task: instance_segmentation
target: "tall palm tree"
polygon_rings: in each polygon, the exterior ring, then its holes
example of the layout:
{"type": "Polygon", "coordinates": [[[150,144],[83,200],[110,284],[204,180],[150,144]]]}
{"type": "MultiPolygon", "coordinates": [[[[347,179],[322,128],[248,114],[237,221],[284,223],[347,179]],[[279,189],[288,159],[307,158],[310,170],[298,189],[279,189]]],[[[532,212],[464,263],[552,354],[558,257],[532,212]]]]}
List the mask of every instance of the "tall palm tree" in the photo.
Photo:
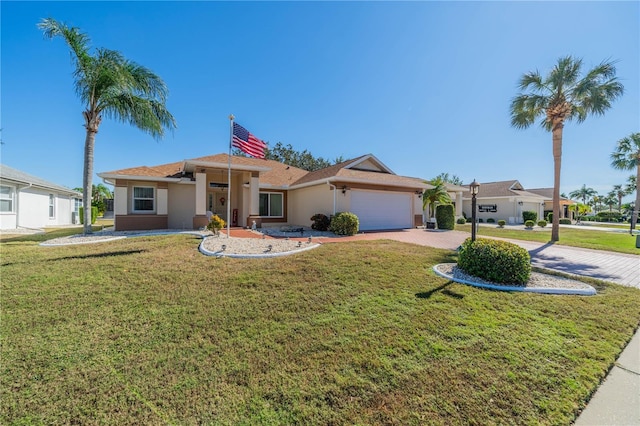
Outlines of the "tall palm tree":
{"type": "Polygon", "coordinates": [[[618,184],[613,186],[612,194],[617,198],[618,206],[618,211],[621,211],[622,207],[622,198],[627,195],[629,195],[628,189],[621,184],[618,184]]]}
{"type": "Polygon", "coordinates": [[[560,59],[547,76],[542,77],[537,70],[524,74],[519,81],[520,92],[531,91],[527,93],[520,93],[511,101],[511,126],[522,129],[527,128],[539,118],[541,126],[552,133],[554,167],[553,215],[551,241],[559,241],[560,181],[563,133],[564,123],[575,119],[579,124],[591,115],[603,115],[611,106],[612,102],[623,94],[623,85],[615,78],[616,70],[613,62],[603,62],[590,70],[581,78],[582,60],[567,56],[560,59]]]}
{"type": "Polygon", "coordinates": [[[429,208],[428,214],[431,219],[435,214],[435,208],[436,204],[451,204],[451,199],[446,187],[444,180],[440,177],[437,177],[425,183],[432,185],[432,188],[425,190],[423,194],[423,210],[426,210],[428,206],[429,208]]]}
{"type": "Polygon", "coordinates": [[[569,196],[574,199],[581,199],[583,204],[587,204],[587,199],[590,199],[597,195],[597,192],[592,188],[586,186],[586,184],[582,184],[584,185],[579,189],[571,192],[570,191],[569,196]]]}
{"type": "Polygon", "coordinates": [[[620,170],[631,170],[636,169],[635,186],[636,195],[635,202],[635,206],[631,218],[631,229],[634,229],[637,222],[638,212],[640,208],[640,192],[637,188],[637,182],[640,181],[640,133],[634,133],[629,136],[622,139],[617,142],[616,150],[611,155],[611,166],[620,170]]]}
{"type": "Polygon", "coordinates": [[[177,126],[175,120],[165,106],[168,90],[164,82],[150,70],[123,57],[119,52],[106,49],[96,49],[95,54],[90,53],[90,41],[88,36],[77,28],[68,26],[51,18],[41,20],[38,26],[47,38],[62,37],[70,48],[75,67],[74,74],[75,90],[86,108],[83,112],[85,135],[83,182],[84,233],[91,233],[90,208],[92,197],[92,182],[95,139],[103,116],[121,121],[137,127],[155,138],[163,137],[165,129],[173,129],[177,126]]]}

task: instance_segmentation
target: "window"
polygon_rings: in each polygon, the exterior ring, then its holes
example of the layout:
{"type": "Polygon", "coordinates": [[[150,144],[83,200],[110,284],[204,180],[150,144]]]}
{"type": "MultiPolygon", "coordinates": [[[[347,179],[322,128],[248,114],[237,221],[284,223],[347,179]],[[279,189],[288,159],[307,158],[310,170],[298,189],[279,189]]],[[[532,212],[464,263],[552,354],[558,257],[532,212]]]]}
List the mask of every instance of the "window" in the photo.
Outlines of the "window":
{"type": "Polygon", "coordinates": [[[14,212],[14,203],[15,191],[14,187],[8,186],[0,186],[0,213],[10,213],[14,212]]]}
{"type": "Polygon", "coordinates": [[[74,198],[74,212],[79,213],[80,206],[81,208],[82,206],[82,200],[78,198],[74,198]]]}
{"type": "Polygon", "coordinates": [[[155,210],[154,203],[154,187],[133,187],[133,211],[151,212],[155,210]]]}
{"type": "Polygon", "coordinates": [[[260,193],[259,196],[260,197],[259,204],[259,215],[265,217],[283,217],[283,193],[260,193]]]}
{"type": "Polygon", "coordinates": [[[53,194],[49,194],[49,218],[55,218],[55,195],[53,194]]]}

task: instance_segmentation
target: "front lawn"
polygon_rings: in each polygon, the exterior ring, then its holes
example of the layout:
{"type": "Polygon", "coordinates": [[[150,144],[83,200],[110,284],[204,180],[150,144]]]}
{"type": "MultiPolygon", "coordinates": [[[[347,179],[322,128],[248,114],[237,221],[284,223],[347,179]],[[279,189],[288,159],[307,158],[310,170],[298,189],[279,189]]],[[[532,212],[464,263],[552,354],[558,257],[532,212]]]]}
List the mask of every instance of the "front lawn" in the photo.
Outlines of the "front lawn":
{"type": "Polygon", "coordinates": [[[454,261],[454,252],[389,241],[366,241],[330,244],[291,257],[251,260],[210,258],[197,253],[198,238],[182,235],[131,238],[107,243],[59,247],[38,247],[39,236],[18,238],[1,243],[1,283],[0,424],[199,424],[570,424],[640,323],[640,290],[597,283],[598,296],[588,297],[491,292],[449,282],[430,271],[433,264],[454,261]]]}
{"type": "MultiPolygon", "coordinates": [[[[640,249],[636,248],[636,235],[631,236],[628,232],[610,232],[584,229],[564,228],[561,225],[559,232],[560,240],[556,244],[585,248],[640,255],[640,249]]],[[[524,240],[524,241],[549,242],[551,239],[551,224],[543,229],[536,226],[531,230],[514,229],[507,227],[503,228],[493,225],[479,225],[478,230],[478,236],[484,236],[524,240]]],[[[471,224],[456,224],[455,229],[471,233],[471,224]]]]}

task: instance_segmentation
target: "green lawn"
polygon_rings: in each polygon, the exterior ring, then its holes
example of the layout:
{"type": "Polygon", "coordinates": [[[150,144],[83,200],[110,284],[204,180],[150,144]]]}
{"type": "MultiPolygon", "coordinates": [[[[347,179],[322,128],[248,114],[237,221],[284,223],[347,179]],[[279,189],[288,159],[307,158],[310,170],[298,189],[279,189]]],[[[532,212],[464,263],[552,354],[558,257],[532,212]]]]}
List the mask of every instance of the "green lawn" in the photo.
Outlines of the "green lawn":
{"type": "Polygon", "coordinates": [[[592,297],[539,295],[487,291],[453,283],[433,275],[433,264],[454,261],[454,252],[389,241],[367,241],[331,244],[289,257],[251,260],[210,258],[197,253],[198,239],[189,235],[138,237],[99,244],[40,248],[41,236],[13,238],[1,243],[1,283],[0,424],[232,424],[570,424],[640,323],[640,290],[593,282],[600,294],[592,297]]]}
{"type": "MultiPolygon", "coordinates": [[[[636,248],[636,235],[632,236],[628,233],[620,232],[609,232],[593,230],[569,228],[560,227],[560,241],[556,244],[585,248],[640,255],[640,249],[636,248]]],[[[549,242],[551,238],[551,224],[543,229],[536,227],[532,230],[513,229],[508,227],[500,228],[496,225],[480,225],[478,228],[478,235],[483,236],[498,237],[512,239],[516,239],[528,241],[549,242]]],[[[471,233],[471,224],[466,224],[460,225],[456,224],[454,229],[471,233]]]]}

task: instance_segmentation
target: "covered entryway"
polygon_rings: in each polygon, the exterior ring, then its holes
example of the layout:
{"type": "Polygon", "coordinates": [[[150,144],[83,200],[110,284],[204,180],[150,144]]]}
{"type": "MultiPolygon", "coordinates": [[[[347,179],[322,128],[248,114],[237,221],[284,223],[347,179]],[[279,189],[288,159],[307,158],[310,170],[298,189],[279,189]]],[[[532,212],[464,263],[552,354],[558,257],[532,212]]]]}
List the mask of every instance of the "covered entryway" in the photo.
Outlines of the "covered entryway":
{"type": "Polygon", "coordinates": [[[412,193],[406,193],[383,191],[353,190],[351,193],[351,211],[358,216],[360,223],[360,230],[404,229],[411,228],[413,224],[412,193]]]}

